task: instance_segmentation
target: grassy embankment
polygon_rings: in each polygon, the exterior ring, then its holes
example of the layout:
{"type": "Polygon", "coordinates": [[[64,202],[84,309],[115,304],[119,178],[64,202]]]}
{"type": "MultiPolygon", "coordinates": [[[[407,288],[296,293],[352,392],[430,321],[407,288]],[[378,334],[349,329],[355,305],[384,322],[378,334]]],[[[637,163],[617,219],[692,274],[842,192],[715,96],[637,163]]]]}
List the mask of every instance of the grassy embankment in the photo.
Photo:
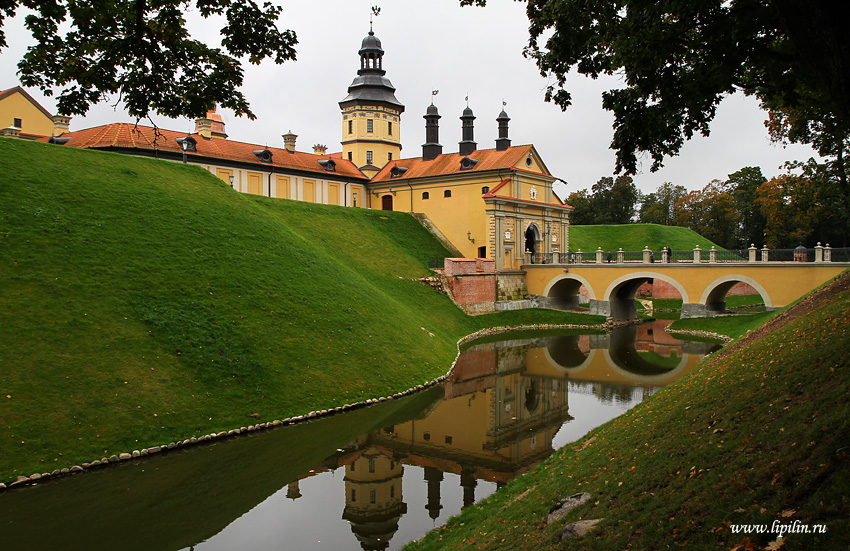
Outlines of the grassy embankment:
{"type": "Polygon", "coordinates": [[[339,208],[239,194],[200,167],[0,138],[0,320],[0,482],[97,459],[109,455],[256,423],[285,417],[395,393],[445,373],[456,353],[456,339],[483,327],[529,323],[598,323],[601,318],[541,310],[471,317],[464,315],[448,298],[411,279],[428,275],[427,258],[445,255],[445,249],[407,214],[339,208]]]}
{"type": "Polygon", "coordinates": [[[575,252],[580,249],[584,253],[592,253],[600,247],[607,252],[616,251],[621,248],[625,251],[641,251],[646,247],[656,252],[656,261],[662,261],[658,253],[665,247],[671,247],[673,251],[688,251],[699,245],[702,250],[709,251],[713,245],[717,250],[721,249],[712,242],[688,228],[653,224],[630,224],[626,225],[575,225],[570,227],[569,252],[575,252]]]}
{"type": "Polygon", "coordinates": [[[653,395],[628,413],[600,427],[479,504],[465,510],[409,549],[522,549],[527,550],[582,549],[594,550],[687,548],[692,549],[844,549],[850,537],[850,393],[850,274],[843,275],[839,285],[827,286],[778,315],[765,326],[705,361],[701,367],[653,395]],[[773,524],[826,525],[826,534],[786,534],[784,541],[776,542],[777,533],[752,534],[732,533],[732,525],[769,525],[773,524]],[[571,511],[563,521],[549,526],[544,522],[550,509],[560,499],[579,492],[591,493],[591,501],[571,511]],[[559,543],[559,534],[566,523],[599,518],[605,519],[586,537],[559,543]]]}

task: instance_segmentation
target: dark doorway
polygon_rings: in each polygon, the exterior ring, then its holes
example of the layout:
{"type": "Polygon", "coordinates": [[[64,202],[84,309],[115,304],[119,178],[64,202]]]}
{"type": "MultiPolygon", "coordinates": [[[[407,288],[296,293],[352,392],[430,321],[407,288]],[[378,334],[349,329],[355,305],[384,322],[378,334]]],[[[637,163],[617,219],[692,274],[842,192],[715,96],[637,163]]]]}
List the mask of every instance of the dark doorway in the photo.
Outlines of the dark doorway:
{"type": "Polygon", "coordinates": [[[486,246],[482,246],[478,248],[478,258],[486,258],[486,246]]]}
{"type": "Polygon", "coordinates": [[[382,198],[382,210],[386,210],[391,211],[393,210],[393,196],[391,195],[384,195],[382,198]]]}
{"type": "MultiPolygon", "coordinates": [[[[536,253],[536,235],[534,230],[534,226],[529,226],[525,233],[525,252],[536,253]]],[[[531,263],[534,263],[534,257],[532,253],[531,263]]]]}

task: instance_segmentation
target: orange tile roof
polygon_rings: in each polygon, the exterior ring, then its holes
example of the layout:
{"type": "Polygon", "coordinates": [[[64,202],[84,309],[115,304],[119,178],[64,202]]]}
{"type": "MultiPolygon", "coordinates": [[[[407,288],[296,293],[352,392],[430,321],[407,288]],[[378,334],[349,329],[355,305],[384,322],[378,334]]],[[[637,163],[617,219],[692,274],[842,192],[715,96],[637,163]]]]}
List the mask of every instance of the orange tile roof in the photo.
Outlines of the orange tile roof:
{"type": "MultiPolygon", "coordinates": [[[[329,176],[339,176],[368,180],[354,165],[346,159],[335,158],[336,172],[327,172],[317,161],[331,159],[332,155],[318,155],[302,152],[291,153],[285,149],[268,147],[272,154],[272,163],[260,163],[252,151],[267,149],[263,146],[225,139],[215,139],[207,140],[196,134],[191,134],[196,141],[196,152],[189,152],[189,158],[202,157],[227,161],[255,164],[259,167],[264,166],[320,173],[329,176]]],[[[74,147],[99,149],[122,148],[166,152],[178,155],[182,154],[182,149],[176,139],[186,137],[186,133],[126,123],[114,123],[63,134],[61,138],[71,138],[65,145],[74,147]]]]}
{"type": "Polygon", "coordinates": [[[461,171],[460,160],[464,157],[458,153],[441,154],[433,160],[425,161],[420,157],[404,159],[388,163],[372,180],[372,182],[387,181],[391,179],[390,171],[394,165],[409,169],[403,174],[403,179],[421,178],[448,175],[462,173],[474,173],[488,170],[509,169],[513,168],[528,154],[532,147],[532,145],[510,146],[507,150],[499,151],[495,149],[477,150],[471,153],[469,157],[478,161],[473,169],[461,171]]]}

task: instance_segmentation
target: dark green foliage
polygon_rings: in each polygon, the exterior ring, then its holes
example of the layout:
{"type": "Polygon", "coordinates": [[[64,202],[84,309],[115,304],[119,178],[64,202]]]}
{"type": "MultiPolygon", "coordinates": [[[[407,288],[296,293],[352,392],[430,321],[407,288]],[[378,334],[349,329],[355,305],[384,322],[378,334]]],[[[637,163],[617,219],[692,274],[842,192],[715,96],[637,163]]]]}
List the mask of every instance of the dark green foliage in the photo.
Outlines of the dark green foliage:
{"type": "Polygon", "coordinates": [[[632,221],[639,197],[639,193],[630,176],[620,176],[615,179],[611,177],[602,177],[591,189],[591,195],[584,190],[571,194],[567,199],[567,203],[575,208],[571,216],[571,223],[578,225],[591,224],[626,224],[632,221]]]}
{"type": "MultiPolygon", "coordinates": [[[[217,104],[253,118],[245,97],[238,89],[244,77],[239,58],[245,56],[254,65],[269,57],[279,64],[295,58],[296,35],[291,31],[279,31],[276,25],[282,8],[266,3],[261,7],[253,0],[136,0],[119,2],[54,0],[34,2],[24,0],[3,2],[0,6],[0,25],[6,16],[12,16],[20,5],[36,12],[27,16],[26,25],[36,41],[19,64],[22,85],[40,88],[50,96],[54,87],[64,89],[57,100],[60,114],[85,114],[92,104],[102,101],[110,94],[117,94],[130,115],[143,119],[151,112],[174,118],[202,116],[217,104]],[[195,10],[204,17],[223,15],[227,21],[220,31],[223,49],[210,47],[189,37],[184,12],[195,10]],[[60,34],[67,24],[71,27],[64,35],[60,34]]],[[[6,46],[5,35],[0,27],[0,46],[6,46]]]]}

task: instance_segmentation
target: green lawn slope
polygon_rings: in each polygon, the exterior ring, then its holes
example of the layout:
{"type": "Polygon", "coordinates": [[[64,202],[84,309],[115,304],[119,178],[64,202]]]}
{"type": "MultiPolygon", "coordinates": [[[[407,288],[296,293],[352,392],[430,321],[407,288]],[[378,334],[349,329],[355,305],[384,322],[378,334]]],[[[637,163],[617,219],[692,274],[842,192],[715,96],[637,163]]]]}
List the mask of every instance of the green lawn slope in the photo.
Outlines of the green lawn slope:
{"type": "Polygon", "coordinates": [[[446,255],[445,249],[411,217],[402,213],[340,208],[240,194],[197,166],[0,138],[0,342],[0,482],[150,446],[298,414],[398,392],[445,373],[456,353],[456,339],[484,326],[536,322],[600,321],[551,311],[468,317],[442,295],[412,279],[428,275],[427,258],[446,255]]]}
{"type": "Polygon", "coordinates": [[[693,250],[697,244],[702,250],[709,250],[713,246],[720,251],[719,246],[688,228],[653,224],[628,224],[626,225],[576,225],[570,226],[570,235],[569,248],[570,252],[575,252],[580,249],[583,253],[595,251],[600,247],[605,251],[616,251],[621,248],[625,251],[640,251],[647,247],[654,251],[659,251],[665,247],[671,247],[673,251],[693,250]]]}
{"type": "Polygon", "coordinates": [[[699,368],[645,400],[637,407],[555,453],[551,458],[480,503],[469,508],[406,549],[570,550],[671,549],[777,550],[845,549],[850,538],[850,373],[850,274],[846,273],[833,284],[825,286],[706,361],[699,368]],[[591,493],[590,501],[570,511],[564,519],[547,525],[547,515],[559,500],[581,492],[591,493]],[[595,529],[582,538],[560,541],[562,528],[579,520],[602,519],[595,529]],[[733,527],[766,526],[764,533],[733,532],[733,527]],[[781,541],[773,526],[785,526],[785,536],[781,541]],[[825,526],[825,533],[802,533],[803,527],[818,531],[825,526]]]}

